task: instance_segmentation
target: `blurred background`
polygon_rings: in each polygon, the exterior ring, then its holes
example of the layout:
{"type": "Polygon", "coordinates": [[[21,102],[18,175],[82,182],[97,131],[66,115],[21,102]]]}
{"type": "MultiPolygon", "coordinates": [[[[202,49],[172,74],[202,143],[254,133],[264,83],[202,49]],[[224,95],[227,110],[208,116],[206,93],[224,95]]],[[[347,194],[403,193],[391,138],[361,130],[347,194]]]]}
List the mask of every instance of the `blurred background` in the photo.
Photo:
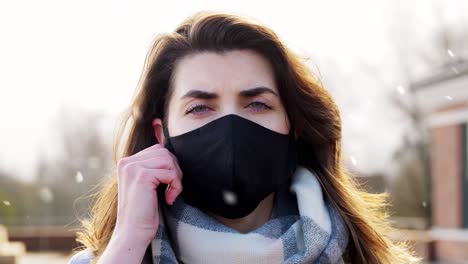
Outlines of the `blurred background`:
{"type": "Polygon", "coordinates": [[[268,25],[294,50],[306,59],[309,66],[317,73],[340,107],[343,123],[344,162],[370,192],[390,192],[392,205],[391,218],[398,230],[393,239],[409,239],[427,263],[468,263],[468,1],[400,1],[384,0],[362,1],[194,1],[35,1],[0,1],[0,263],[66,263],[77,245],[74,241],[80,218],[86,217],[89,200],[87,196],[101,180],[108,176],[112,167],[112,147],[120,115],[129,106],[142,69],[145,55],[157,33],[171,31],[186,17],[199,10],[231,11],[254,17],[268,25]]]}

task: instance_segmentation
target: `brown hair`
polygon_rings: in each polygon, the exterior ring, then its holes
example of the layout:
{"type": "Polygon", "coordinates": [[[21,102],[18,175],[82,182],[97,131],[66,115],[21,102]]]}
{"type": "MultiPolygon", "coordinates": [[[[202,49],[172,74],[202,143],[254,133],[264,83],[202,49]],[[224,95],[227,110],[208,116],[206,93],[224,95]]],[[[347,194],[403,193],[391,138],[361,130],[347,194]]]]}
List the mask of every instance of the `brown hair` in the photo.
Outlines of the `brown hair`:
{"type": "MultiPolygon", "coordinates": [[[[298,55],[286,47],[272,30],[253,18],[231,13],[201,11],[186,19],[173,33],[166,33],[158,35],[147,55],[135,98],[125,115],[114,145],[114,165],[118,164],[120,143],[125,143],[121,157],[129,156],[158,143],[153,131],[152,120],[159,117],[165,120],[167,106],[171,93],[172,74],[178,60],[185,56],[199,52],[208,51],[220,53],[236,49],[248,49],[259,53],[269,60],[273,68],[281,99],[291,122],[297,129],[299,137],[299,164],[315,172],[323,188],[325,197],[338,211],[343,218],[350,233],[350,242],[346,251],[347,258],[353,263],[407,263],[415,260],[406,243],[393,241],[388,237],[391,229],[388,219],[386,194],[371,194],[364,191],[356,184],[348,171],[344,167],[342,161],[341,137],[342,129],[340,111],[331,96],[298,55]],[[124,132],[130,120],[129,132],[122,142],[124,132]]],[[[116,221],[117,207],[117,177],[115,168],[112,175],[98,195],[90,212],[90,218],[82,221],[83,231],[78,233],[78,241],[91,250],[98,256],[102,254],[110,239],[116,221]]]]}

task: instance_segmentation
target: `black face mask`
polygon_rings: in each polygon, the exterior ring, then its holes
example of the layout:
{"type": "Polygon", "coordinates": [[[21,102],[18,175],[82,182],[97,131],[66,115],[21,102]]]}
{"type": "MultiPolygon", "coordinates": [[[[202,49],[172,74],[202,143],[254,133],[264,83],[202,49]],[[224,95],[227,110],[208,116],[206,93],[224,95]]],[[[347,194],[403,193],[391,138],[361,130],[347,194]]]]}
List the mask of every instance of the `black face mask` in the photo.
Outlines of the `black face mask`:
{"type": "Polygon", "coordinates": [[[247,216],[270,194],[286,187],[289,188],[291,178],[297,166],[297,149],[294,137],[294,129],[291,128],[288,135],[281,134],[266,128],[254,122],[234,114],[230,114],[210,122],[201,127],[177,136],[169,137],[168,132],[164,127],[164,133],[166,141],[165,147],[176,156],[183,173],[182,182],[183,189],[181,196],[185,202],[202,210],[211,212],[222,217],[233,219],[247,216]]]}

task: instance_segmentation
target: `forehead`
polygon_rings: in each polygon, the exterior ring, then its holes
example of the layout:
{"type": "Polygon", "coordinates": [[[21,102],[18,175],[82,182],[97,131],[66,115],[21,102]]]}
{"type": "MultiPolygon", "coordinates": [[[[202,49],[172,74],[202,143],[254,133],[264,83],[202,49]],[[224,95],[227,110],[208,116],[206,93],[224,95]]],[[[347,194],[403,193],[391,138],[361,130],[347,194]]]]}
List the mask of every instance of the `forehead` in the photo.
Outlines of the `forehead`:
{"type": "Polygon", "coordinates": [[[203,90],[220,93],[228,91],[238,91],[252,87],[261,86],[266,86],[276,90],[274,75],[272,67],[269,61],[257,52],[249,50],[233,50],[222,53],[208,52],[203,52],[190,55],[183,58],[177,62],[173,80],[174,90],[174,94],[182,94],[192,89],[203,90]]]}

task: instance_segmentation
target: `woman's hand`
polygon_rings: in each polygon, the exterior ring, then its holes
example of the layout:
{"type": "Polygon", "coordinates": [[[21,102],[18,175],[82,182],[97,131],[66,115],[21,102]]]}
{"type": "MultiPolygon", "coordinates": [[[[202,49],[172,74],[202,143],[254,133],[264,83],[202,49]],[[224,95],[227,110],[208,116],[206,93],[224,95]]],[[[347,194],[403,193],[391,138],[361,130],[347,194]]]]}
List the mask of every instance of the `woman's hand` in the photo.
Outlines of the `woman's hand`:
{"type": "Polygon", "coordinates": [[[166,202],[171,205],[182,190],[181,180],[182,178],[182,172],[174,155],[160,144],[156,144],[131,156],[121,159],[118,164],[118,205],[116,225],[110,242],[100,259],[103,260],[108,256],[113,255],[112,259],[124,263],[140,263],[147,247],[155,236],[159,225],[159,214],[158,201],[156,189],[161,183],[169,185],[165,193],[166,202]],[[132,259],[131,262],[123,261],[122,256],[126,254],[126,258],[132,249],[135,254],[134,258],[141,257],[137,260],[132,259]]]}

